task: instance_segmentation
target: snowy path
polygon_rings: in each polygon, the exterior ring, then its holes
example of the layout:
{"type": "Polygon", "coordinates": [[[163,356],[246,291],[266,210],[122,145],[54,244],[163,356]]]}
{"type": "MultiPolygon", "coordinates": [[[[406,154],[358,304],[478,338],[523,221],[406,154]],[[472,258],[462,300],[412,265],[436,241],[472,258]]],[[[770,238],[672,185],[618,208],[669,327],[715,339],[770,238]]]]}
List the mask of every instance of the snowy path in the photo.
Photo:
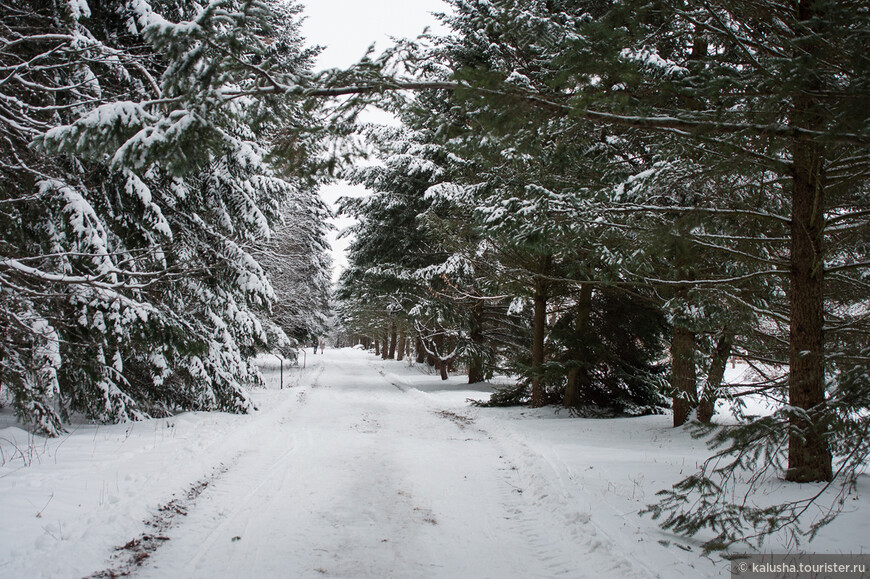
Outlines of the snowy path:
{"type": "MultiPolygon", "coordinates": [[[[468,386],[463,375],[444,381],[404,362],[386,361],[353,349],[308,356],[306,370],[284,370],[286,389],[279,389],[279,369],[263,363],[268,389],[252,392],[260,411],[246,416],[191,411],[171,418],[115,425],[75,424],[67,437],[42,440],[15,426],[8,408],[0,413],[0,577],[43,578],[111,577],[122,571],[143,578],[303,578],[307,577],[513,579],[560,577],[729,577],[729,562],[701,555],[699,540],[673,536],[637,512],[655,499],[655,493],[694,471],[709,452],[685,431],[671,428],[669,416],[584,420],[546,409],[471,407],[466,399],[489,397],[487,386],[468,386]]],[[[850,501],[845,512],[804,549],[816,553],[862,553],[870,551],[866,525],[870,511],[865,501],[850,501]]],[[[800,497],[801,488],[773,480],[760,496],[783,500],[800,497]]],[[[791,552],[795,547],[785,534],[768,542],[766,552],[791,552]]],[[[870,476],[859,483],[859,496],[870,494],[870,476]]]]}
{"type": "MultiPolygon", "coordinates": [[[[571,525],[551,520],[552,513],[534,511],[540,507],[523,495],[515,465],[499,442],[467,416],[465,405],[446,407],[443,402],[375,369],[368,355],[352,351],[334,351],[308,358],[316,377],[272,414],[277,426],[270,438],[250,440],[250,446],[226,474],[200,497],[196,506],[142,575],[146,577],[317,577],[446,577],[581,576],[600,540],[584,549],[575,536],[596,531],[584,528],[589,517],[577,516],[571,525]]],[[[615,575],[630,576],[640,568],[610,552],[605,566],[591,565],[596,577],[608,566],[615,575]]]]}

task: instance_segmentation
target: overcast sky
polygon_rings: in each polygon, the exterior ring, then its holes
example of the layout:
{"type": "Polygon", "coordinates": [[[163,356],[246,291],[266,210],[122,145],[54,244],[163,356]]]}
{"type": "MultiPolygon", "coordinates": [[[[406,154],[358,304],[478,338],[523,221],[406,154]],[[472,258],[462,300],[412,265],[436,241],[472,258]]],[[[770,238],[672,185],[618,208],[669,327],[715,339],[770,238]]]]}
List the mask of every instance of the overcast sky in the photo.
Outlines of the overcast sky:
{"type": "Polygon", "coordinates": [[[307,18],[303,26],[303,32],[310,43],[326,46],[319,62],[322,68],[345,67],[357,61],[372,43],[376,43],[377,53],[390,44],[389,37],[417,37],[427,26],[435,28],[439,23],[431,16],[431,12],[445,12],[449,7],[440,0],[302,0],[307,18]]]}
{"type": "MultiPolygon", "coordinates": [[[[363,56],[370,45],[375,44],[375,55],[379,53],[391,44],[390,37],[413,38],[422,33],[427,26],[436,31],[443,30],[431,13],[448,11],[448,6],[440,0],[304,0],[306,20],[303,25],[303,32],[309,43],[326,47],[318,62],[319,68],[346,67],[356,62],[363,56]]],[[[364,194],[364,189],[341,182],[321,189],[321,196],[332,206],[340,196],[355,196],[364,194]]],[[[333,280],[337,279],[338,273],[348,264],[344,255],[349,239],[337,239],[338,230],[330,235],[329,240],[333,249],[334,271],[333,280]]],[[[351,224],[348,219],[334,221],[339,230],[351,224]]],[[[381,117],[371,115],[368,120],[380,121],[381,117]]]]}

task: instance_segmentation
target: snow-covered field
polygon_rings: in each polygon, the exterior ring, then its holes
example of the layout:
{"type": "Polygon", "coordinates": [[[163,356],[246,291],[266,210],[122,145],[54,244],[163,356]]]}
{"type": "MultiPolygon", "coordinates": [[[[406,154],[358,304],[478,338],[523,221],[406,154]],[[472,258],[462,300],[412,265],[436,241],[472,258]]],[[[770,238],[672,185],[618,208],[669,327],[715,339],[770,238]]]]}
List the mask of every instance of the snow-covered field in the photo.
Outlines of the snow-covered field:
{"type": "MultiPolygon", "coordinates": [[[[248,416],[188,412],[172,418],[111,426],[77,425],[62,439],[38,438],[15,426],[7,408],[0,415],[0,576],[13,578],[107,576],[129,570],[141,577],[493,577],[729,577],[729,562],[702,555],[699,542],[668,534],[637,512],[655,499],[655,492],[690,474],[707,455],[703,442],[669,426],[669,415],[622,419],[577,419],[549,410],[470,408],[467,398],[488,398],[489,390],[465,385],[463,375],[444,381],[404,362],[382,361],[363,351],[343,349],[307,357],[307,368],[284,371],[285,390],[278,387],[279,372],[274,363],[265,367],[268,389],[252,393],[260,410],[248,416]]],[[[870,551],[868,481],[865,475],[858,488],[860,500],[850,500],[844,513],[801,550],[819,553],[865,553],[870,551]]],[[[782,500],[810,490],[772,481],[763,490],[769,500],[782,500]]],[[[767,552],[796,551],[784,537],[775,537],[763,548],[767,552]]]]}

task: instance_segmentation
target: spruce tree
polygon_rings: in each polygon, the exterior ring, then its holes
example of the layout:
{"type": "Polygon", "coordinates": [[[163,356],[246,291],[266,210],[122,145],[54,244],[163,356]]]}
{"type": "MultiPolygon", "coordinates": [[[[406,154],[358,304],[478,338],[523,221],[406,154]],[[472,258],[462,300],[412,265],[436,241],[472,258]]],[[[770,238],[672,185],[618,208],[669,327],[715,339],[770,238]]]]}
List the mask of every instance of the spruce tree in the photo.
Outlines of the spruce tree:
{"type": "Polygon", "coordinates": [[[283,152],[295,151],[301,161],[316,150],[317,138],[309,133],[285,130],[283,123],[304,120],[307,114],[297,99],[245,96],[271,80],[294,81],[305,75],[315,52],[304,48],[298,35],[298,8],[257,2],[216,1],[204,6],[169,2],[53,3],[4,7],[0,60],[9,77],[2,83],[4,115],[2,211],[3,239],[0,267],[3,340],[0,373],[4,394],[11,394],[17,415],[48,434],[58,434],[68,413],[79,412],[97,421],[116,421],[163,415],[182,409],[248,410],[253,406],[244,387],[261,381],[250,357],[267,341],[262,311],[275,296],[266,274],[251,252],[251,246],[269,235],[282,203],[295,188],[267,160],[280,131],[283,152]]]}

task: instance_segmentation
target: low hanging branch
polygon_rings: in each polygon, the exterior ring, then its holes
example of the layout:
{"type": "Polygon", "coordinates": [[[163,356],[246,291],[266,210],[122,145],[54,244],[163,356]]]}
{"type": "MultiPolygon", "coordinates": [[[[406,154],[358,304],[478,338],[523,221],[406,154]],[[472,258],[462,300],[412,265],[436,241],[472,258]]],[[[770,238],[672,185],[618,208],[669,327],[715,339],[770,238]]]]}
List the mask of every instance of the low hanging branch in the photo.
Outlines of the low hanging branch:
{"type": "Polygon", "coordinates": [[[270,86],[226,94],[231,98],[269,94],[283,94],[310,97],[337,97],[354,95],[381,94],[386,92],[406,90],[410,91],[433,90],[462,91],[517,99],[556,113],[603,124],[610,124],[654,131],[684,131],[690,133],[744,133],[759,136],[777,136],[795,139],[822,140],[829,142],[864,147],[870,146],[870,136],[858,133],[833,133],[774,123],[767,124],[737,123],[695,118],[684,118],[672,116],[639,116],[623,115],[574,106],[570,104],[560,103],[529,92],[520,92],[480,87],[457,81],[425,81],[382,79],[377,81],[331,87],[307,87],[299,85],[283,85],[275,81],[266,71],[262,71],[270,86]]]}

